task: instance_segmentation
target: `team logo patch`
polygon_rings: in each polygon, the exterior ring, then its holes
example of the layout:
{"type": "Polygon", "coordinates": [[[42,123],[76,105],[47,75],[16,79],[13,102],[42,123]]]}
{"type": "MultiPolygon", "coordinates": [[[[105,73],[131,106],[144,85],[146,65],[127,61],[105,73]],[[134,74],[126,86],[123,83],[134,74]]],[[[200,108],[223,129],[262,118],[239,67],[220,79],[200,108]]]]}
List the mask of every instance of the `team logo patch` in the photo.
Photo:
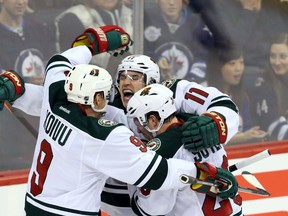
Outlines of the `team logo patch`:
{"type": "Polygon", "coordinates": [[[161,145],[161,140],[157,138],[153,138],[155,139],[150,140],[146,145],[148,148],[154,151],[156,151],[160,149],[161,145]]]}
{"type": "Polygon", "coordinates": [[[158,40],[161,35],[161,28],[158,28],[154,26],[148,26],[144,31],[144,37],[150,42],[154,42],[158,40]]]}
{"type": "Polygon", "coordinates": [[[160,60],[158,62],[163,61],[168,63],[170,68],[169,72],[169,76],[166,76],[167,72],[165,73],[162,72],[161,75],[163,79],[167,79],[166,77],[176,78],[178,79],[182,79],[188,75],[189,75],[192,66],[195,60],[194,54],[187,47],[187,46],[181,43],[177,42],[168,42],[170,43],[165,43],[158,47],[155,51],[155,58],[160,60]]]}
{"type": "Polygon", "coordinates": [[[148,95],[151,88],[152,87],[146,87],[140,94],[140,96],[143,96],[148,95]]]}
{"type": "Polygon", "coordinates": [[[119,123],[105,119],[99,119],[98,122],[99,125],[106,127],[111,127],[116,125],[119,123]]]}
{"type": "Polygon", "coordinates": [[[22,51],[21,51],[15,63],[15,70],[23,76],[25,81],[29,81],[31,83],[35,84],[39,84],[43,82],[45,67],[43,55],[39,50],[35,49],[27,49],[22,51]]]}
{"type": "Polygon", "coordinates": [[[176,79],[170,79],[163,81],[161,84],[167,87],[167,88],[171,88],[176,81],[176,79]]]}

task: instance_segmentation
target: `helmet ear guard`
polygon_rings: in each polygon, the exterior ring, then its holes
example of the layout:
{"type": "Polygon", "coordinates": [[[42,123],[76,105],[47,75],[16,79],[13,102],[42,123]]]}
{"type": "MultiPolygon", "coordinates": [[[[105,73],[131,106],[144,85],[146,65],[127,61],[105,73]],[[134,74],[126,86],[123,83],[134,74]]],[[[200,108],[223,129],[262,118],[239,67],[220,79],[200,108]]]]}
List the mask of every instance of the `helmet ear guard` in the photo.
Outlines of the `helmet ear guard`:
{"type": "Polygon", "coordinates": [[[127,107],[127,116],[130,118],[137,118],[140,124],[144,127],[150,132],[156,132],[162,127],[164,120],[174,113],[176,110],[176,106],[173,97],[173,92],[168,88],[160,84],[151,84],[141,89],[135,93],[129,101],[127,107]],[[158,126],[155,130],[148,128],[147,123],[148,123],[147,114],[152,112],[157,112],[160,118],[160,122],[158,126]]]}
{"type": "Polygon", "coordinates": [[[94,97],[96,92],[103,92],[105,100],[109,100],[112,83],[112,78],[110,74],[104,69],[95,65],[81,64],[74,67],[67,75],[64,87],[67,97],[68,101],[85,105],[90,105],[94,111],[102,112],[104,110],[97,110],[94,106],[94,97]]]}

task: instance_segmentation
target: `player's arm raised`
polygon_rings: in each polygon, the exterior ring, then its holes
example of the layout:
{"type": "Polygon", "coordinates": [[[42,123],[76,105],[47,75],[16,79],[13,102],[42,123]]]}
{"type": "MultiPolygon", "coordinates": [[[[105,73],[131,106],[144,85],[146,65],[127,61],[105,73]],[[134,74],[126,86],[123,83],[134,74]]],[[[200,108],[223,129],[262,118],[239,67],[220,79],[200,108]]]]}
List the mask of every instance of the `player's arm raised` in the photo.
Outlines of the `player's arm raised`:
{"type": "MultiPolygon", "coordinates": [[[[93,56],[103,52],[111,52],[113,55],[122,54],[130,49],[129,48],[133,43],[128,33],[118,26],[114,25],[109,25],[96,28],[88,28],[80,35],[74,40],[69,50],[64,52],[64,56],[69,59],[71,66],[79,64],[88,64],[93,56]],[[80,48],[80,46],[87,46],[91,52],[86,52],[86,49],[84,47],[80,48]]],[[[36,116],[40,116],[41,111],[41,107],[43,96],[43,91],[40,90],[44,87],[31,84],[25,84],[26,88],[26,92],[22,97],[21,95],[16,98],[14,98],[15,102],[13,105],[13,107],[17,108],[28,114],[36,116]],[[31,108],[34,110],[31,112],[31,108]],[[35,105],[39,104],[39,106],[35,105]]],[[[0,108],[3,107],[3,102],[7,96],[7,92],[11,91],[10,95],[12,96],[14,93],[16,88],[12,89],[10,85],[5,91],[0,92],[3,96],[0,95],[0,108]]],[[[2,84],[0,84],[0,88],[2,88],[2,84]]]]}

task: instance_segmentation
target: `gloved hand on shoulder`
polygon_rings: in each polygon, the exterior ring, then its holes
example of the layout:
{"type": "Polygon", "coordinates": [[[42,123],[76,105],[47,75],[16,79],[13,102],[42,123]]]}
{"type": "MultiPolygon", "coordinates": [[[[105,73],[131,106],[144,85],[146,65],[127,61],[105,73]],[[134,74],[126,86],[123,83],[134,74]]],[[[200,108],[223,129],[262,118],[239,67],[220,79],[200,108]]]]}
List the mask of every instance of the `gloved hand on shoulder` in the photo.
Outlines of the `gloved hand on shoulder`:
{"type": "Polygon", "coordinates": [[[188,119],[182,126],[182,141],[184,145],[184,148],[194,153],[207,148],[214,146],[218,144],[222,144],[226,142],[228,132],[227,130],[227,126],[225,121],[225,117],[218,113],[214,112],[208,112],[198,116],[193,116],[188,119]]]}
{"type": "Polygon", "coordinates": [[[108,26],[103,26],[95,28],[89,28],[87,29],[80,35],[74,40],[71,47],[82,46],[80,45],[85,45],[89,47],[92,53],[92,55],[96,55],[100,53],[107,52],[116,56],[119,54],[121,55],[129,50],[129,46],[133,46],[133,42],[131,39],[129,34],[120,27],[116,25],[106,25],[108,26]]]}

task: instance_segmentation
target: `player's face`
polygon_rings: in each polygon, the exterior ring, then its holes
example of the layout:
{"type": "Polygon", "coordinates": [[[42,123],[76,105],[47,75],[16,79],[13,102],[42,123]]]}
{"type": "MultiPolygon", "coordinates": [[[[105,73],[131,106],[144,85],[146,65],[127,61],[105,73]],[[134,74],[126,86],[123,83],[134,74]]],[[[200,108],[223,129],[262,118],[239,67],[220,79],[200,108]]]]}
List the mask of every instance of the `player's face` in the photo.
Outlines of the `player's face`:
{"type": "Polygon", "coordinates": [[[16,17],[23,16],[27,8],[28,4],[28,0],[2,0],[2,9],[0,10],[5,10],[8,15],[12,17],[16,17]]]}
{"type": "Polygon", "coordinates": [[[288,46],[284,44],[274,44],[271,46],[270,53],[270,63],[272,68],[276,75],[284,75],[288,73],[288,46]]]}
{"type": "Polygon", "coordinates": [[[138,72],[132,71],[126,71],[119,74],[119,87],[122,104],[126,109],[127,107],[128,102],[130,99],[134,94],[136,92],[142,88],[145,87],[144,76],[143,74],[138,72]]]}
{"type": "Polygon", "coordinates": [[[242,78],[244,71],[244,62],[243,57],[240,57],[240,58],[232,60],[224,64],[221,70],[224,81],[226,83],[229,85],[238,85],[240,82],[242,78]]]}

